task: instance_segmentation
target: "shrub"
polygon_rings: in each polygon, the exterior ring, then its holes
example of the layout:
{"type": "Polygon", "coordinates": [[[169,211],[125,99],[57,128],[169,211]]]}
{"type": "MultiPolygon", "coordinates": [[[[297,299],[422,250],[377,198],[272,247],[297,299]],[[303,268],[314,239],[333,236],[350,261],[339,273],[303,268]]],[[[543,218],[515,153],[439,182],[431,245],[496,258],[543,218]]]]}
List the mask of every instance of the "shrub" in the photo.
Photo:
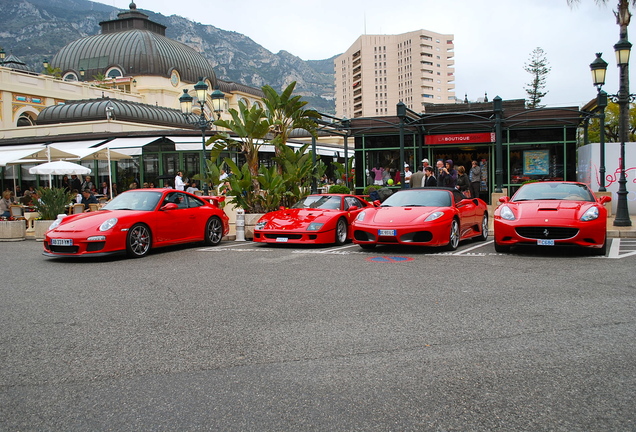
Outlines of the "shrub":
{"type": "Polygon", "coordinates": [[[349,194],[350,193],[350,189],[347,187],[343,185],[332,185],[329,189],[329,193],[349,194]]]}
{"type": "Polygon", "coordinates": [[[72,196],[62,188],[40,188],[37,192],[39,196],[39,200],[34,200],[33,203],[43,220],[55,220],[58,214],[65,213],[65,206],[71,202],[72,196]]]}

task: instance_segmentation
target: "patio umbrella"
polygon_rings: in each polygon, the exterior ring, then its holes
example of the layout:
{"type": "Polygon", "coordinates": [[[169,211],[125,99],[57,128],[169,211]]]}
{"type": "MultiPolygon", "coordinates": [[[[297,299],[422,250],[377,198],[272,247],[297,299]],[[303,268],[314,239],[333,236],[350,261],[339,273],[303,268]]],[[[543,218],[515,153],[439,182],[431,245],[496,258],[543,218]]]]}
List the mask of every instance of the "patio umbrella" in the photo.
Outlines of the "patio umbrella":
{"type": "Polygon", "coordinates": [[[81,165],[66,161],[54,161],[41,164],[29,169],[30,174],[49,175],[61,175],[70,174],[81,175],[90,174],[92,170],[89,168],[81,165]]]}

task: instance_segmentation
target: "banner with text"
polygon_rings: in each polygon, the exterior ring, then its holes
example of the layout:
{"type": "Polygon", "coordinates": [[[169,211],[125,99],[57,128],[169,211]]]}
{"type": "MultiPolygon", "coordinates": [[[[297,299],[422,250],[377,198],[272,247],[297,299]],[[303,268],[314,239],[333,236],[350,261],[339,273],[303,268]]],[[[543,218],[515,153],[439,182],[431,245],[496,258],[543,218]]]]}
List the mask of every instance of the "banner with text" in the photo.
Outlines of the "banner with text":
{"type": "Polygon", "coordinates": [[[485,133],[473,133],[455,134],[433,135],[425,135],[425,145],[459,144],[493,143],[495,142],[495,132],[487,132],[485,133]]]}

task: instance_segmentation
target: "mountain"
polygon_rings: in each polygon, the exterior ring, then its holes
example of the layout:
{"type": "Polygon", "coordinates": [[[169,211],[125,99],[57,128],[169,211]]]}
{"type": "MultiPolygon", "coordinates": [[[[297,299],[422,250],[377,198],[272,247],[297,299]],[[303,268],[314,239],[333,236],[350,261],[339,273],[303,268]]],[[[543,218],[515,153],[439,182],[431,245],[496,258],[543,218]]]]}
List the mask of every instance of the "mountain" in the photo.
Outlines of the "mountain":
{"type": "MultiPolygon", "coordinates": [[[[242,34],[195,22],[176,15],[167,16],[147,10],[139,9],[153,20],[166,26],[166,36],[190,46],[203,54],[213,65],[218,78],[259,88],[266,84],[281,90],[293,81],[297,81],[296,92],[309,102],[310,107],[326,113],[335,114],[333,59],[305,61],[284,50],[274,54],[242,34]]],[[[0,0],[0,45],[7,54],[12,53],[26,63],[35,71],[42,71],[42,60],[52,58],[57,51],[70,42],[85,36],[97,34],[100,30],[99,22],[114,19],[121,10],[107,5],[86,0],[0,0]]]]}

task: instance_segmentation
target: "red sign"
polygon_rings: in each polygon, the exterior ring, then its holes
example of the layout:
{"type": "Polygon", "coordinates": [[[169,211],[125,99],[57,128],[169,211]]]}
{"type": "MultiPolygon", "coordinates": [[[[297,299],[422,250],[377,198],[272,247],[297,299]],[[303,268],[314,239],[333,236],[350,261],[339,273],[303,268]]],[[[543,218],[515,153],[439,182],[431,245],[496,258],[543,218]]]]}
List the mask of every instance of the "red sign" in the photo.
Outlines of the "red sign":
{"type": "Polygon", "coordinates": [[[458,134],[436,135],[425,135],[425,139],[424,141],[425,145],[455,144],[464,144],[487,143],[491,143],[495,142],[495,132],[488,132],[486,133],[472,133],[458,134]]]}

